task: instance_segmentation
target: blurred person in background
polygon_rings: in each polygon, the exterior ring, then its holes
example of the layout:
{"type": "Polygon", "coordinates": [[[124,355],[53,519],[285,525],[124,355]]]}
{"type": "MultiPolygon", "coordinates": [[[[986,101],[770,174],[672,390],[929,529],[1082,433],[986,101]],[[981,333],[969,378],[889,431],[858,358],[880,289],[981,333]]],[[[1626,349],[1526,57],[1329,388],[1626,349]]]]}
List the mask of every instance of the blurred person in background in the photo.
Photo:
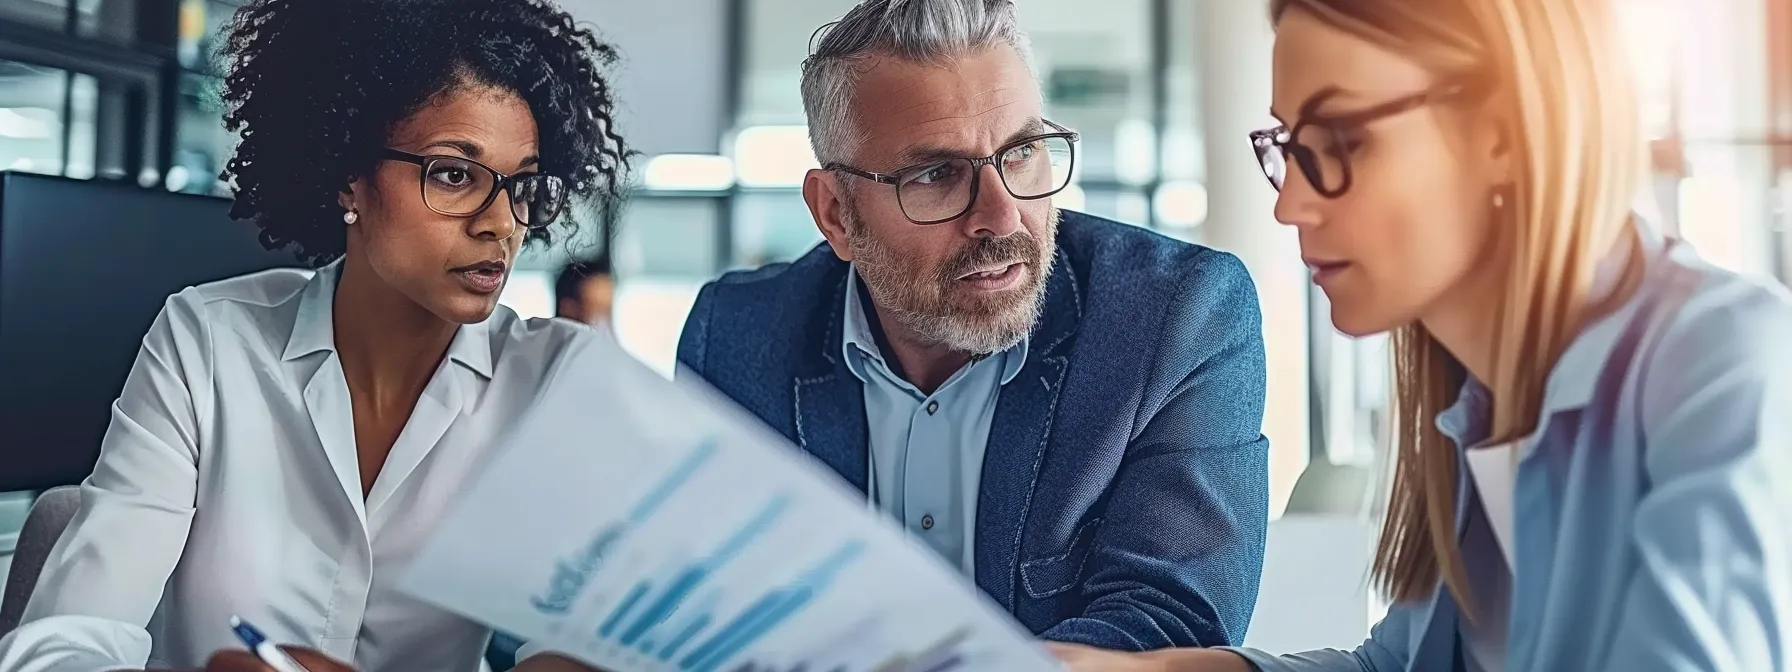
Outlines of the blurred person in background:
{"type": "Polygon", "coordinates": [[[728,275],[701,290],[681,338],[678,361],[850,481],[1039,637],[1120,649],[1237,644],[1244,635],[1257,593],[1267,526],[1267,440],[1261,435],[1266,373],[1258,301],[1252,280],[1238,258],[1129,225],[1053,208],[1051,197],[1069,185],[1077,134],[1047,119],[1028,43],[1009,0],[868,0],[825,29],[803,69],[802,89],[813,148],[823,167],[806,175],[803,195],[826,243],[793,263],[728,275]]]}
{"type": "MultiPolygon", "coordinates": [[[[614,52],[553,5],[539,0],[256,0],[242,6],[227,29],[226,125],[242,137],[224,175],[235,188],[234,217],[254,220],[264,243],[322,267],[313,275],[285,269],[188,288],[171,297],[149,331],[117,402],[95,471],[81,486],[81,508],[52,551],[18,629],[0,640],[0,671],[17,672],[169,668],[268,672],[231,633],[229,618],[239,614],[293,653],[312,672],[344,669],[478,671],[490,629],[398,591],[403,571],[566,352],[595,343],[595,332],[556,320],[523,320],[497,301],[521,246],[574,229],[561,215],[569,198],[616,191],[629,155],[613,128],[612,86],[602,73],[614,52]]],[[[529,671],[582,668],[550,655],[522,662],[529,671]]]]}
{"type": "Polygon", "coordinates": [[[1631,213],[1644,185],[1646,155],[1612,0],[1274,0],[1274,113],[1282,124],[1250,138],[1279,195],[1275,217],[1299,232],[1300,251],[1331,303],[1334,326],[1350,336],[1392,331],[1396,362],[1395,479],[1373,567],[1374,582],[1394,605],[1359,647],[1278,656],[1255,650],[1179,650],[1146,655],[1057,647],[1074,672],[1283,672],[1747,670],[1792,670],[1792,368],[1792,299],[1784,287],[1719,269],[1631,213]]]}
{"type": "Polygon", "coordinates": [[[615,282],[609,255],[605,253],[586,260],[575,260],[567,264],[557,276],[555,286],[556,317],[567,319],[594,326],[606,325],[611,321],[615,282]]]}

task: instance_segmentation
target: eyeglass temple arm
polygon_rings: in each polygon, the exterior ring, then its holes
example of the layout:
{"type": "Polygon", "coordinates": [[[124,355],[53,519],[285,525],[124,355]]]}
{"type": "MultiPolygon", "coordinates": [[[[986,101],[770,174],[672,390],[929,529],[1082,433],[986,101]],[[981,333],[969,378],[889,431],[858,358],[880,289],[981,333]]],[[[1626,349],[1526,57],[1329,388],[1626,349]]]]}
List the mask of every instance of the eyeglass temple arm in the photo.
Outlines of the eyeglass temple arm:
{"type": "Polygon", "coordinates": [[[883,184],[894,185],[898,183],[898,178],[893,175],[866,171],[842,164],[833,162],[823,165],[822,170],[837,171],[842,172],[875,182],[883,184]]]}

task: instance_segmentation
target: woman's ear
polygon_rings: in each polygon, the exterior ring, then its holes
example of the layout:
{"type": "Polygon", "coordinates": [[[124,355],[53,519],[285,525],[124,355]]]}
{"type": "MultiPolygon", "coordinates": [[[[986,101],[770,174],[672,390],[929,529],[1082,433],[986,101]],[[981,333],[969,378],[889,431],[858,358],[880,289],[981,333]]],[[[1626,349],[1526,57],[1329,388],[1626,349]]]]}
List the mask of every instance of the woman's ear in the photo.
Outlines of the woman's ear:
{"type": "Polygon", "coordinates": [[[338,204],[343,209],[342,220],[344,224],[352,226],[358,222],[360,217],[354,193],[354,179],[338,193],[338,204]]]}
{"type": "Polygon", "coordinates": [[[338,204],[345,211],[353,211],[356,209],[354,189],[358,180],[353,179],[338,193],[338,204]]]}
{"type": "Polygon", "coordinates": [[[1517,174],[1518,147],[1516,127],[1506,115],[1490,110],[1482,115],[1481,132],[1482,139],[1478,144],[1478,155],[1488,172],[1487,177],[1490,184],[1508,184],[1513,182],[1517,174]]]}

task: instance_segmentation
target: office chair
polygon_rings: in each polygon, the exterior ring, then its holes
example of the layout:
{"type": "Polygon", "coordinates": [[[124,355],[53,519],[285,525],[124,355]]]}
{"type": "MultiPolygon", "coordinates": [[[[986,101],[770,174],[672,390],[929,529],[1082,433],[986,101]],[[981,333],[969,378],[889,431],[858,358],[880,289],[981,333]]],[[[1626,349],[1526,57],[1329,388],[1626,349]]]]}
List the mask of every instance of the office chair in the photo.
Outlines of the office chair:
{"type": "Polygon", "coordinates": [[[0,596],[0,636],[4,636],[18,626],[29,598],[50,552],[77,511],[80,501],[79,486],[61,486],[43,492],[34,503],[21,530],[3,592],[0,596]]]}

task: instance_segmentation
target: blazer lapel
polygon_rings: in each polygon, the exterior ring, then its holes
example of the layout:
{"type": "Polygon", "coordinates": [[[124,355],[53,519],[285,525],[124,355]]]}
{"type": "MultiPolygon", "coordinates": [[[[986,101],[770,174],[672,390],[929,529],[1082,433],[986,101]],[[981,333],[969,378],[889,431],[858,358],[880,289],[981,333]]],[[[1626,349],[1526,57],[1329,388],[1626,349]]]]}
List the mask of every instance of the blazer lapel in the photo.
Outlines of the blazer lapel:
{"type": "Polygon", "coordinates": [[[797,409],[797,435],[799,445],[862,492],[868,492],[868,457],[867,434],[862,387],[857,379],[847,374],[832,373],[814,378],[800,378],[795,381],[795,397],[797,409]]]}
{"type": "Polygon", "coordinates": [[[1012,612],[1014,605],[1014,587],[1022,533],[1066,374],[1071,340],[1080,321],[1081,297],[1076,275],[1061,249],[1048,284],[1044,311],[1032,337],[1032,344],[1045,346],[1032,349],[1022,371],[1000,392],[986,449],[977,508],[975,563],[976,583],[997,602],[1012,612]]]}
{"type": "Polygon", "coordinates": [[[793,389],[796,415],[795,434],[798,445],[835,471],[862,492],[868,492],[868,433],[862,386],[837,355],[841,350],[843,334],[842,321],[846,282],[844,274],[839,274],[838,282],[834,282],[833,300],[826,302],[827,307],[817,313],[823,324],[808,333],[822,333],[820,341],[807,344],[807,352],[819,352],[794,378],[793,389]]]}

